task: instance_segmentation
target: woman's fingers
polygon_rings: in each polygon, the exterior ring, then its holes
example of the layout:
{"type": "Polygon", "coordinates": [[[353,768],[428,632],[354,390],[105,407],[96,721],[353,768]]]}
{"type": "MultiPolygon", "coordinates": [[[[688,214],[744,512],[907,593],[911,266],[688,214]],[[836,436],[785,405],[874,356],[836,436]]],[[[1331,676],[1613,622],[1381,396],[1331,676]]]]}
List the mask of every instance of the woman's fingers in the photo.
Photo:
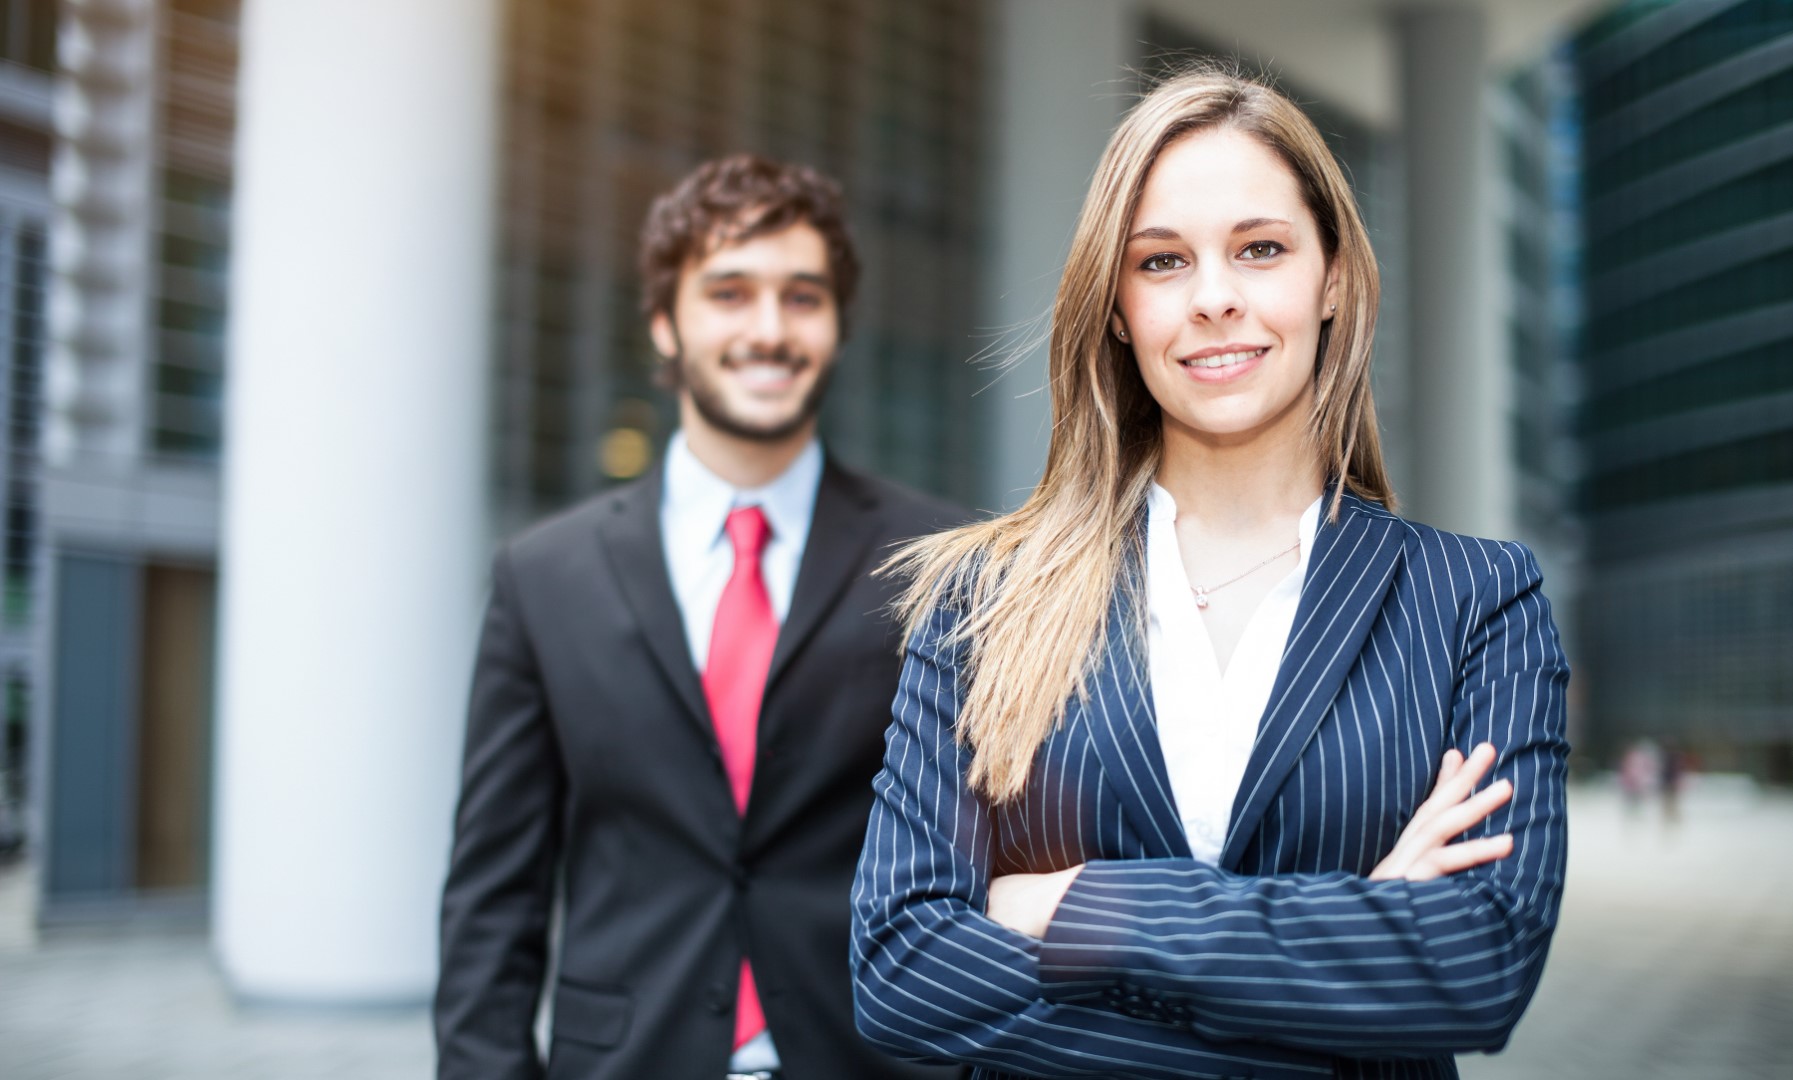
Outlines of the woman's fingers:
{"type": "Polygon", "coordinates": [[[1445,751],[1435,783],[1435,790],[1437,785],[1446,781],[1460,769],[1464,760],[1463,754],[1454,747],[1445,751]]]}
{"type": "Polygon", "coordinates": [[[1460,769],[1453,774],[1447,786],[1460,793],[1451,802],[1457,802],[1469,794],[1482,779],[1493,765],[1497,755],[1493,744],[1484,742],[1474,747],[1460,769]]]}
{"type": "Polygon", "coordinates": [[[1462,802],[1471,792],[1493,762],[1496,755],[1492,744],[1483,743],[1475,746],[1467,759],[1454,748],[1445,751],[1432,793],[1416,810],[1407,829],[1426,828],[1439,813],[1462,802]]]}
{"type": "Polygon", "coordinates": [[[1503,778],[1458,804],[1439,813],[1426,826],[1434,844],[1442,844],[1483,822],[1496,810],[1510,801],[1513,791],[1512,782],[1503,778]]]}
{"type": "Polygon", "coordinates": [[[1452,844],[1451,839],[1485,822],[1490,815],[1512,798],[1512,782],[1502,778],[1479,792],[1475,790],[1499,756],[1492,744],[1484,742],[1475,746],[1467,757],[1454,749],[1447,750],[1442,757],[1432,793],[1417,809],[1403,830],[1393,850],[1371,873],[1373,879],[1404,877],[1410,880],[1425,880],[1501,858],[1511,852],[1511,838],[1488,837],[1452,844]]]}
{"type": "MultiPolygon", "coordinates": [[[[1444,876],[1507,857],[1513,851],[1513,837],[1504,833],[1495,836],[1472,839],[1449,845],[1436,850],[1423,864],[1423,868],[1435,872],[1429,876],[1444,876]]],[[[1425,880],[1411,872],[1407,876],[1409,880],[1425,880]]]]}

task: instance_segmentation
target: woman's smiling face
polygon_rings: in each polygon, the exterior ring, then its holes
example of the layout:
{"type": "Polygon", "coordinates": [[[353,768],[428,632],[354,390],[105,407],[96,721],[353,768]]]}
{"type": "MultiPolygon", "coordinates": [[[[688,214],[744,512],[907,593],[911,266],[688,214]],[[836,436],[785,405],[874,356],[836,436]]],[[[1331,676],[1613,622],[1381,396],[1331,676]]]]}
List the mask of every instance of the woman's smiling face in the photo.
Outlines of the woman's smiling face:
{"type": "Polygon", "coordinates": [[[1316,221],[1302,197],[1297,179],[1274,152],[1250,135],[1221,127],[1185,136],[1163,149],[1147,178],[1123,252],[1113,329],[1132,348],[1145,384],[1163,411],[1166,440],[1188,436],[1216,446],[1246,444],[1267,433],[1309,424],[1319,332],[1336,298],[1336,287],[1316,221]]]}

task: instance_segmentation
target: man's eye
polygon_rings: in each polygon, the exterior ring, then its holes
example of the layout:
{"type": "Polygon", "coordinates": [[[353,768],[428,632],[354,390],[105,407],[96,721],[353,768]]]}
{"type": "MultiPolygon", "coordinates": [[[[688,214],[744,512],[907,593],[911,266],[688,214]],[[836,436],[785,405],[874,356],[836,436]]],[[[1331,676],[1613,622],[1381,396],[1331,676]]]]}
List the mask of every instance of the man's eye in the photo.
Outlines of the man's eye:
{"type": "Polygon", "coordinates": [[[814,309],[822,306],[823,300],[820,295],[813,293],[793,293],[786,297],[786,302],[792,306],[805,309],[814,309]]]}
{"type": "Polygon", "coordinates": [[[1254,242],[1243,248],[1242,256],[1248,260],[1267,259],[1281,253],[1283,249],[1281,245],[1273,242],[1254,242]]]}
{"type": "Polygon", "coordinates": [[[712,290],[708,294],[711,300],[718,303],[729,304],[739,303],[745,299],[745,291],[735,288],[721,288],[712,290]]]}
{"type": "Polygon", "coordinates": [[[1177,269],[1184,265],[1184,260],[1178,255],[1167,253],[1161,253],[1149,257],[1141,265],[1142,269],[1155,272],[1163,272],[1177,269]]]}

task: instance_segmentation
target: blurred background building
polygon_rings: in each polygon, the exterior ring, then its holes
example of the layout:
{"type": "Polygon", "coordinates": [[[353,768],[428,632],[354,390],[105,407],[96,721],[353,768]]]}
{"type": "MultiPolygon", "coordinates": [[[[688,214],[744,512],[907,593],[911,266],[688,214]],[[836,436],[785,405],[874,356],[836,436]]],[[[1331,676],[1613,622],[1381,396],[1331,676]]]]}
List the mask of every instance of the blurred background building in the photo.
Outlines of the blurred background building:
{"type": "Polygon", "coordinates": [[[206,881],[210,830],[211,652],[218,533],[225,308],[236,62],[235,5],[193,0],[162,3],[13,4],[58,31],[51,189],[47,330],[39,347],[46,375],[41,404],[41,567],[26,579],[38,582],[41,659],[33,685],[42,737],[32,739],[32,788],[42,812],[44,913],[79,912],[83,904],[189,895],[206,881]]]}
{"type": "Polygon", "coordinates": [[[1769,0],[1720,4],[1628,5],[1591,25],[1571,48],[1584,124],[1585,318],[1581,355],[1584,391],[1579,428],[1586,474],[1582,492],[1589,566],[1581,621],[1589,745],[1609,749],[1640,735],[1695,751],[1710,765],[1754,770],[1783,783],[1793,780],[1793,4],[1769,0]]]}
{"type": "Polygon", "coordinates": [[[24,809],[33,679],[40,650],[35,631],[41,621],[41,476],[39,468],[46,250],[51,204],[48,180],[53,139],[51,102],[56,60],[56,7],[47,0],[40,3],[0,3],[0,431],[4,431],[4,449],[0,451],[0,510],[4,515],[3,591],[0,595],[0,854],[21,847],[28,837],[24,809]]]}
{"type": "Polygon", "coordinates": [[[811,163],[843,180],[868,267],[823,434],[845,460],[988,510],[1015,506],[1037,476],[1046,441],[1042,325],[1088,176],[1110,130],[1141,84],[1185,56],[1216,54],[1268,72],[1312,110],[1352,173],[1385,275],[1375,381],[1402,511],[1450,529],[1526,540],[1538,550],[1577,671],[1572,720],[1583,770],[1641,734],[1682,741],[1722,766],[1793,780],[1793,6],[1777,0],[1467,0],[1418,6],[1362,0],[494,0],[283,5],[228,0],[51,0],[0,3],[0,400],[7,420],[5,598],[0,647],[7,733],[0,827],[22,835],[39,870],[39,920],[57,922],[157,910],[214,922],[226,973],[248,995],[321,999],[416,998],[427,988],[434,891],[440,878],[478,591],[477,561],[420,541],[415,559],[328,562],[394,532],[479,548],[541,515],[652,467],[675,411],[653,384],[633,259],[646,202],[703,158],[744,148],[811,163]],[[398,184],[372,163],[362,184],[340,180],[380,82],[318,54],[352,38],[396,87],[458,70],[496,105],[489,122],[452,106],[392,149],[421,163],[398,184]],[[274,363],[281,297],[343,333],[310,352],[340,407],[284,400],[274,363]],[[463,197],[426,170],[457,152],[488,161],[492,180],[431,227],[467,242],[444,253],[396,225],[421,202],[463,197]],[[459,297],[479,281],[459,352],[424,334],[437,315],[381,315],[384,292],[459,297]],[[365,664],[366,641],[388,641],[438,689],[317,683],[365,664]],[[292,231],[350,216],[371,223],[334,266],[282,258],[292,231]],[[326,959],[337,942],[389,976],[333,980],[261,940],[278,935],[326,959]],[[283,566],[323,594],[290,633],[269,637],[283,566]],[[396,250],[368,304],[319,300],[371,252],[396,250]],[[437,605],[398,604],[374,587],[404,570],[452,595],[437,605]],[[327,164],[317,204],[273,197],[274,181],[301,185],[327,164]],[[379,501],[390,458],[417,493],[379,501]],[[411,430],[470,448],[465,470],[411,430]],[[271,918],[262,878],[299,898],[271,918]],[[390,892],[400,899],[362,911],[342,897],[390,892]]]}

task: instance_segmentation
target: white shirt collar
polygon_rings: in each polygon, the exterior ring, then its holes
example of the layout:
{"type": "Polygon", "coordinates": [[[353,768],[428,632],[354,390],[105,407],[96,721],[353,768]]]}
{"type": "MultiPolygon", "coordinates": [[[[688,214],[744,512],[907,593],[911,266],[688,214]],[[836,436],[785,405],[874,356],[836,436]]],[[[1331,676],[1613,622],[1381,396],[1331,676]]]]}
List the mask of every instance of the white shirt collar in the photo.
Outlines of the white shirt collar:
{"type": "Polygon", "coordinates": [[[738,507],[760,505],[769,523],[773,541],[792,544],[800,552],[806,540],[824,460],[819,441],[812,438],[789,467],[769,484],[755,489],[737,489],[720,478],[698,460],[681,431],[674,434],[667,449],[662,501],[668,526],[663,542],[676,560],[686,556],[697,560],[718,543],[725,543],[724,524],[729,513],[738,507]]]}

